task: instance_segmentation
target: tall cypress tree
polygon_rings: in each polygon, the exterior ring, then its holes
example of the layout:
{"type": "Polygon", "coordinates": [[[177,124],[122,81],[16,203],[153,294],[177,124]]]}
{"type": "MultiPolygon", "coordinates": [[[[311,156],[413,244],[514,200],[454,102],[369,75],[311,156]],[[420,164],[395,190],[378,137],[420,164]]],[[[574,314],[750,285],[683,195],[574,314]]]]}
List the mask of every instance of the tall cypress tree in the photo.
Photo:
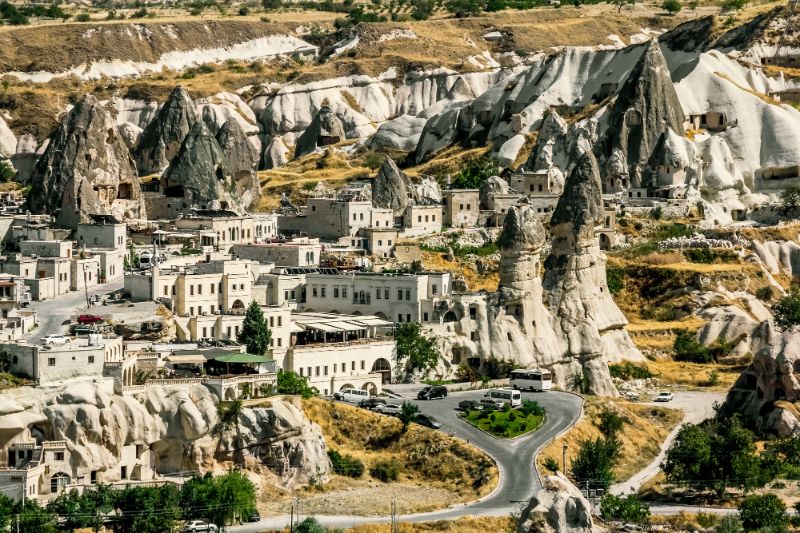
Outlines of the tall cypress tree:
{"type": "Polygon", "coordinates": [[[239,342],[246,345],[248,353],[255,355],[264,355],[269,348],[272,336],[271,331],[268,326],[264,316],[257,302],[253,301],[249,306],[246,312],[241,329],[237,338],[239,342]]]}

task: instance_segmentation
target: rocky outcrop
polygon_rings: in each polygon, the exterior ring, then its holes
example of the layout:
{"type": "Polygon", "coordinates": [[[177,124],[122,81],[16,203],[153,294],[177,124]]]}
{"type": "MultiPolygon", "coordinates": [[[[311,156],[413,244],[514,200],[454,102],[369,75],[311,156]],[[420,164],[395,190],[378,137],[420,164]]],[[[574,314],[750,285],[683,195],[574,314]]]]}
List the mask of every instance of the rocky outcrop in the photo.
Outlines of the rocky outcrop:
{"type": "Polygon", "coordinates": [[[230,175],[226,173],[226,162],[225,157],[217,141],[202,121],[197,120],[184,140],[177,155],[164,174],[163,186],[167,196],[181,197],[187,200],[189,204],[201,208],[216,208],[241,210],[241,197],[237,196],[236,186],[230,175]]]}
{"type": "Polygon", "coordinates": [[[606,138],[596,146],[599,154],[611,154],[606,167],[605,177],[609,190],[648,186],[642,179],[642,172],[662,134],[670,130],[677,133],[683,133],[684,112],[670,76],[670,72],[657,41],[651,41],[619,92],[610,115],[606,138]]]}
{"type": "Polygon", "coordinates": [[[2,117],[0,117],[0,159],[9,159],[16,153],[17,139],[2,117]]]}
{"type": "MultiPolygon", "coordinates": [[[[217,437],[211,435],[217,423],[217,398],[203,385],[149,386],[136,397],[111,394],[99,383],[79,382],[53,389],[23,388],[6,395],[0,407],[0,423],[4,429],[0,436],[2,446],[13,440],[28,439],[66,441],[69,473],[97,471],[99,480],[105,482],[118,481],[125,448],[133,445],[137,450],[137,462],[143,470],[149,467],[148,454],[152,456],[153,471],[158,475],[184,471],[212,471],[227,468],[235,457],[244,459],[246,469],[273,475],[274,481],[288,487],[305,483],[312,477],[325,480],[330,472],[325,443],[319,427],[312,423],[289,401],[274,399],[269,407],[245,408],[239,420],[239,429],[217,437]]],[[[128,458],[128,473],[135,475],[135,469],[128,458]]]]}
{"type": "Polygon", "coordinates": [[[419,140],[421,134],[426,122],[424,118],[407,115],[403,115],[392,120],[380,125],[377,131],[368,141],[370,148],[375,149],[390,149],[406,151],[414,150],[419,140]]]}
{"type": "Polygon", "coordinates": [[[240,125],[236,120],[229,118],[218,131],[216,138],[224,156],[222,169],[225,176],[229,176],[235,189],[235,198],[239,199],[245,209],[257,203],[261,196],[261,191],[256,172],[259,159],[259,152],[248,139],[240,125]]]}
{"type": "Polygon", "coordinates": [[[411,202],[409,187],[410,182],[407,176],[399,169],[394,161],[390,157],[386,157],[383,162],[372,184],[372,203],[373,207],[389,209],[393,210],[395,216],[401,216],[407,207],[411,202]]]}
{"type": "Polygon", "coordinates": [[[332,110],[328,102],[324,100],[317,114],[303,133],[297,140],[295,148],[295,159],[311,153],[319,147],[326,146],[340,142],[346,139],[344,126],[341,120],[332,110]]]}
{"type": "Polygon", "coordinates": [[[200,119],[196,108],[185,88],[177,86],[172,92],[153,120],[145,127],[140,140],[134,152],[135,161],[140,175],[160,174],[178,154],[185,138],[200,119]]]}
{"type": "Polygon", "coordinates": [[[481,209],[491,209],[490,205],[492,197],[499,194],[499,195],[510,194],[514,192],[506,180],[498,176],[491,176],[482,183],[479,190],[479,198],[481,209]]]}
{"type": "Polygon", "coordinates": [[[288,148],[280,137],[274,137],[265,147],[262,156],[262,168],[267,169],[276,168],[284,165],[290,161],[288,148]]]}
{"type": "Polygon", "coordinates": [[[32,213],[47,213],[55,216],[57,225],[74,228],[81,222],[89,222],[91,214],[111,214],[120,220],[141,218],[145,216],[136,168],[123,139],[118,133],[110,113],[103,108],[94,96],[87,95],[76,104],[59,125],[33,171],[28,206],[32,213]]]}
{"type": "Polygon", "coordinates": [[[602,223],[604,213],[598,164],[591,153],[586,152],[568,178],[565,187],[551,218],[551,230],[553,238],[550,254],[545,261],[544,287],[546,305],[557,318],[560,330],[566,335],[569,356],[578,361],[591,389],[600,395],[616,395],[616,390],[609,376],[607,364],[621,359],[642,360],[642,355],[634,346],[624,328],[628,322],[612,299],[606,283],[606,257],[600,249],[594,227],[602,223]]]}
{"type": "Polygon", "coordinates": [[[602,533],[604,529],[594,524],[592,516],[592,505],[568,479],[559,473],[548,477],[543,480],[543,488],[533,497],[527,521],[521,526],[521,530],[531,533],[602,533]]]}

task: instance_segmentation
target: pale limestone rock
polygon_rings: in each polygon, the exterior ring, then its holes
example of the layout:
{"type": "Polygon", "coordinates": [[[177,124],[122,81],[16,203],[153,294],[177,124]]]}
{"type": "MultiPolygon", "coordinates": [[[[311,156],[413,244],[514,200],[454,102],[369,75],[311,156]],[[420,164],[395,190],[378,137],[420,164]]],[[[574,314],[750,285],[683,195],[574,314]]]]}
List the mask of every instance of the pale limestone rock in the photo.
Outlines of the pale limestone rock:
{"type": "Polygon", "coordinates": [[[543,482],[543,487],[531,500],[532,509],[527,520],[521,529],[530,533],[599,533],[605,530],[594,524],[592,517],[592,505],[568,479],[559,473],[545,478],[543,482]]]}
{"type": "Polygon", "coordinates": [[[396,216],[401,216],[405,210],[412,202],[409,189],[410,181],[406,175],[401,171],[390,157],[386,157],[383,162],[372,184],[372,206],[378,208],[392,209],[396,216]]]}

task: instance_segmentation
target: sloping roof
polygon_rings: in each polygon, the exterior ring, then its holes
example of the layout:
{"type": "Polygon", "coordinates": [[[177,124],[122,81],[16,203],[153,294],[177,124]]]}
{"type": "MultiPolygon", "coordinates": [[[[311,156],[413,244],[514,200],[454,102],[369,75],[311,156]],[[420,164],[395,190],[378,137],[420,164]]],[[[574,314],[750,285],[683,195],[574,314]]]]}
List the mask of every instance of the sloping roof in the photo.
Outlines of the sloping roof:
{"type": "Polygon", "coordinates": [[[204,363],[208,360],[204,356],[200,355],[171,355],[165,358],[165,360],[171,363],[176,364],[189,364],[204,363]]]}

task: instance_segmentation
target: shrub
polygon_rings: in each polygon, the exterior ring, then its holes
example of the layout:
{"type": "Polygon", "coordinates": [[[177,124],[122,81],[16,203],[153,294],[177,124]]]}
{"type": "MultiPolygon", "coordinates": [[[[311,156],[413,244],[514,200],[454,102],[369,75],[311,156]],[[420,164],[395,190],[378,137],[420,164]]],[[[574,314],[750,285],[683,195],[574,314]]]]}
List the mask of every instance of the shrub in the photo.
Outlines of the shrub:
{"type": "Polygon", "coordinates": [[[347,455],[342,455],[338,452],[334,450],[330,450],[327,452],[335,473],[355,478],[360,478],[363,474],[365,470],[365,465],[361,460],[347,455]]]}
{"type": "Polygon", "coordinates": [[[375,478],[384,482],[397,481],[400,471],[400,463],[395,459],[390,459],[392,460],[377,462],[370,470],[370,475],[375,478]]]}
{"type": "Polygon", "coordinates": [[[722,517],[714,529],[714,533],[743,533],[744,531],[741,522],[737,516],[733,515],[728,515],[722,517]]]}
{"type": "Polygon", "coordinates": [[[611,494],[606,494],[601,498],[600,513],[603,519],[642,524],[647,522],[650,516],[650,511],[648,506],[640,501],[635,495],[622,496],[618,496],[611,494]]]}
{"type": "Polygon", "coordinates": [[[660,220],[663,216],[663,211],[661,207],[657,207],[653,209],[652,209],[649,214],[652,219],[656,220],[660,220]]]}
{"type": "Polygon", "coordinates": [[[784,329],[789,328],[800,323],[800,292],[795,291],[781,299],[772,309],[775,322],[779,327],[784,329]]]}
{"type": "Polygon", "coordinates": [[[790,186],[785,188],[781,194],[781,198],[782,206],[784,210],[792,210],[800,207],[800,187],[796,186],[790,186]]]}
{"type": "Polygon", "coordinates": [[[721,262],[734,262],[737,260],[737,256],[735,252],[727,249],[720,249],[716,250],[708,248],[691,248],[683,251],[684,256],[692,263],[710,264],[718,261],[721,262]]]}
{"type": "Polygon", "coordinates": [[[763,528],[784,528],[788,523],[788,516],[786,512],[786,507],[782,500],[775,494],[765,494],[746,497],[739,506],[739,516],[742,522],[743,527],[748,531],[757,530],[763,528]]]}
{"type": "Polygon", "coordinates": [[[533,415],[534,416],[543,416],[545,412],[543,408],[534,400],[526,399],[522,401],[520,409],[519,409],[523,414],[526,417],[533,415]]]}
{"type": "Polygon", "coordinates": [[[560,470],[560,466],[557,460],[551,457],[549,457],[544,460],[544,467],[551,472],[556,473],[560,470]]]}
{"type": "Polygon", "coordinates": [[[662,4],[662,8],[670,14],[673,15],[678,13],[682,8],[682,6],[679,0],[665,0],[662,4]]]}
{"type": "Polygon", "coordinates": [[[81,13],[75,16],[75,20],[78,22],[88,22],[92,19],[88,13],[81,13]]]}
{"type": "Polygon", "coordinates": [[[503,423],[494,423],[493,425],[492,423],[491,431],[494,433],[500,434],[504,434],[507,429],[507,425],[503,423]]]}
{"type": "Polygon", "coordinates": [[[708,386],[716,386],[719,382],[719,374],[718,370],[714,369],[709,373],[709,377],[707,383],[708,386]]]}
{"type": "Polygon", "coordinates": [[[250,10],[247,6],[243,6],[239,8],[238,13],[239,16],[246,16],[250,14],[250,10]]]}
{"type": "Polygon", "coordinates": [[[715,358],[710,349],[700,343],[695,334],[684,329],[677,332],[676,338],[673,345],[675,352],[675,360],[680,361],[684,361],[698,363],[706,363],[713,362],[715,358]]]}
{"type": "Polygon", "coordinates": [[[626,423],[626,419],[621,416],[617,413],[607,408],[604,408],[599,415],[599,421],[598,428],[605,436],[610,437],[619,433],[626,423]]]}
{"type": "Polygon", "coordinates": [[[0,181],[5,182],[11,181],[15,177],[16,173],[13,167],[9,161],[4,160],[0,160],[0,181]]]}
{"type": "Polygon", "coordinates": [[[625,273],[625,269],[619,267],[607,266],[606,271],[606,280],[609,291],[612,295],[616,295],[624,289],[625,285],[624,279],[625,273]]]}
{"type": "Polygon", "coordinates": [[[637,365],[629,361],[625,361],[619,364],[610,364],[609,369],[611,376],[624,380],[639,379],[645,379],[650,378],[654,375],[645,364],[637,365]]]}
{"type": "Polygon", "coordinates": [[[516,416],[514,412],[513,411],[509,413],[507,419],[510,422],[512,422],[516,420],[516,416]]]}
{"type": "Polygon", "coordinates": [[[578,453],[572,463],[571,472],[572,476],[579,486],[591,489],[608,489],[615,479],[613,469],[619,460],[621,445],[620,441],[615,437],[581,440],[578,453]]]}
{"type": "Polygon", "coordinates": [[[698,524],[704,529],[708,529],[716,525],[719,521],[719,517],[711,513],[707,513],[700,511],[696,516],[696,520],[698,524]]]}
{"type": "Polygon", "coordinates": [[[756,298],[762,301],[768,301],[772,299],[774,295],[774,289],[770,286],[766,286],[760,288],[756,290],[755,294],[756,298]]]}

